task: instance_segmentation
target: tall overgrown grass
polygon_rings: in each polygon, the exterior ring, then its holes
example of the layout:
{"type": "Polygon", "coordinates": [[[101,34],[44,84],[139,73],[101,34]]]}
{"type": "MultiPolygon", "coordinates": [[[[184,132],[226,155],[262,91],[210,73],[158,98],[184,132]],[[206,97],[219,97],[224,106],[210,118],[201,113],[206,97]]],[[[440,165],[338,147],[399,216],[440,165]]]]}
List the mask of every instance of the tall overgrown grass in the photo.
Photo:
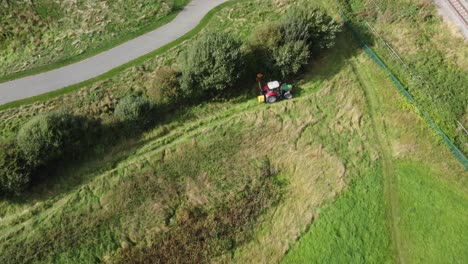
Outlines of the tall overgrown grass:
{"type": "Polygon", "coordinates": [[[340,1],[354,14],[355,20],[360,26],[362,33],[374,39],[374,47],[390,68],[404,84],[423,110],[427,112],[437,124],[464,153],[468,155],[468,136],[459,123],[468,128],[468,117],[466,105],[468,96],[466,86],[468,82],[468,74],[467,70],[468,62],[466,55],[468,49],[462,36],[457,36],[455,30],[449,28],[438,14],[433,2],[428,0],[420,1],[379,1],[353,0],[351,1],[340,1]],[[364,23],[369,22],[377,31],[380,36],[374,35],[364,23]],[[380,37],[395,50],[400,58],[394,56],[380,37]]]}

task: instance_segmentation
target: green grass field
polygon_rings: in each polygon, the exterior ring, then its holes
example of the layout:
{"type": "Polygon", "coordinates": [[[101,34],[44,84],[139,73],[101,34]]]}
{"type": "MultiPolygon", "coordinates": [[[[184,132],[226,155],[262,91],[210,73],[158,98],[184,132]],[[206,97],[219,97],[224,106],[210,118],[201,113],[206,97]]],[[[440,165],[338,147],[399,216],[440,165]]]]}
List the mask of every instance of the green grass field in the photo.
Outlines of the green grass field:
{"type": "MultiPolygon", "coordinates": [[[[468,174],[436,135],[401,96],[388,77],[360,48],[350,33],[345,31],[339,37],[335,47],[316,58],[295,83],[295,99],[270,105],[258,104],[255,99],[255,84],[252,79],[252,91],[234,97],[183,107],[163,116],[156,126],[143,134],[121,140],[110,146],[96,145],[88,157],[80,161],[62,165],[42,176],[46,179],[18,199],[0,201],[0,263],[103,263],[162,262],[279,263],[463,263],[467,261],[468,174]]],[[[52,99],[1,111],[0,137],[13,137],[23,123],[38,113],[61,109],[65,105],[75,113],[111,122],[111,107],[114,100],[133,92],[144,91],[151,83],[151,74],[158,65],[173,63],[176,57],[193,40],[188,40],[164,53],[98,82],[52,99]]],[[[255,27],[285,11],[288,1],[246,0],[223,7],[197,36],[201,38],[207,30],[223,30],[245,40],[255,27]]],[[[320,2],[325,7],[334,10],[334,3],[320,2]]]]}
{"type": "Polygon", "coordinates": [[[385,201],[383,195],[384,183],[382,175],[382,168],[374,167],[366,174],[354,179],[347,189],[333,204],[329,204],[319,211],[318,220],[311,226],[309,230],[283,259],[282,263],[391,263],[396,259],[393,255],[390,235],[386,227],[385,201]]]}
{"type": "Polygon", "coordinates": [[[443,176],[439,173],[435,172],[431,165],[400,160],[397,164],[397,174],[402,217],[400,221],[403,238],[406,242],[408,254],[408,262],[415,263],[441,263],[445,262],[456,263],[462,263],[468,259],[468,255],[465,249],[467,244],[468,227],[466,219],[468,219],[468,205],[466,191],[440,180],[443,176]]]}

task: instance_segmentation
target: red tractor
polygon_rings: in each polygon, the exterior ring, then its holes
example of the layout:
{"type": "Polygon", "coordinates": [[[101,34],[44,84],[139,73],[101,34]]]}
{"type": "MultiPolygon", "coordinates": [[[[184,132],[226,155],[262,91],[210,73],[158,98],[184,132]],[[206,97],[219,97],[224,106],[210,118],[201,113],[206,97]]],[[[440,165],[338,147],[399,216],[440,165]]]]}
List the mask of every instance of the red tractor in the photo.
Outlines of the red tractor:
{"type": "Polygon", "coordinates": [[[268,104],[274,103],[280,99],[284,98],[285,99],[291,99],[293,96],[291,92],[292,88],[292,85],[284,83],[282,84],[278,81],[274,81],[268,82],[262,89],[261,85],[261,81],[263,77],[262,73],[257,75],[257,79],[259,86],[259,87],[261,94],[262,95],[258,96],[258,101],[261,102],[270,103],[268,104]]]}

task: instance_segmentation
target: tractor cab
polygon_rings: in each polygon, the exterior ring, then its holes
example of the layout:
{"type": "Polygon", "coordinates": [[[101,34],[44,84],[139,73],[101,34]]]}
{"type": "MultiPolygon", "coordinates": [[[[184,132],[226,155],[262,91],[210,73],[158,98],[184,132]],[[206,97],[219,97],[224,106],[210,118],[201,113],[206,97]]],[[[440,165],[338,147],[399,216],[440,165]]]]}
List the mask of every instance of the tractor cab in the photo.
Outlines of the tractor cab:
{"type": "Polygon", "coordinates": [[[273,82],[268,82],[266,86],[265,84],[264,90],[265,100],[267,103],[272,103],[276,102],[279,96],[280,96],[280,92],[279,87],[280,89],[280,83],[277,81],[271,81],[273,82]]]}
{"type": "Polygon", "coordinates": [[[292,85],[286,83],[282,84],[278,81],[272,81],[270,82],[269,82],[263,87],[262,94],[263,95],[259,97],[265,97],[261,99],[262,103],[263,101],[267,103],[274,103],[280,99],[280,98],[291,99],[292,95],[291,91],[292,89],[292,85]]]}
{"type": "Polygon", "coordinates": [[[291,91],[293,87],[291,84],[283,83],[276,81],[269,81],[262,89],[262,82],[264,75],[260,73],[256,75],[257,77],[258,86],[261,94],[257,98],[259,102],[274,103],[280,98],[289,99],[293,97],[291,91]]]}

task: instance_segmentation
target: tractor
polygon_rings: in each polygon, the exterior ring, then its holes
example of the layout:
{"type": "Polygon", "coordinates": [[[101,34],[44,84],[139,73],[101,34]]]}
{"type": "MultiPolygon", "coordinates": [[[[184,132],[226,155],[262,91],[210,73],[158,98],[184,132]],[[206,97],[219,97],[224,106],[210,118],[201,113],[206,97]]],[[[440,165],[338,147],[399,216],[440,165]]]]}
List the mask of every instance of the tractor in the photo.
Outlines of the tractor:
{"type": "Polygon", "coordinates": [[[263,102],[271,104],[276,102],[280,99],[291,99],[293,96],[291,91],[292,89],[292,85],[290,84],[285,83],[281,83],[278,81],[272,81],[268,82],[262,89],[261,82],[262,78],[263,80],[263,74],[258,74],[257,79],[261,95],[260,94],[257,98],[259,102],[263,102]]]}

